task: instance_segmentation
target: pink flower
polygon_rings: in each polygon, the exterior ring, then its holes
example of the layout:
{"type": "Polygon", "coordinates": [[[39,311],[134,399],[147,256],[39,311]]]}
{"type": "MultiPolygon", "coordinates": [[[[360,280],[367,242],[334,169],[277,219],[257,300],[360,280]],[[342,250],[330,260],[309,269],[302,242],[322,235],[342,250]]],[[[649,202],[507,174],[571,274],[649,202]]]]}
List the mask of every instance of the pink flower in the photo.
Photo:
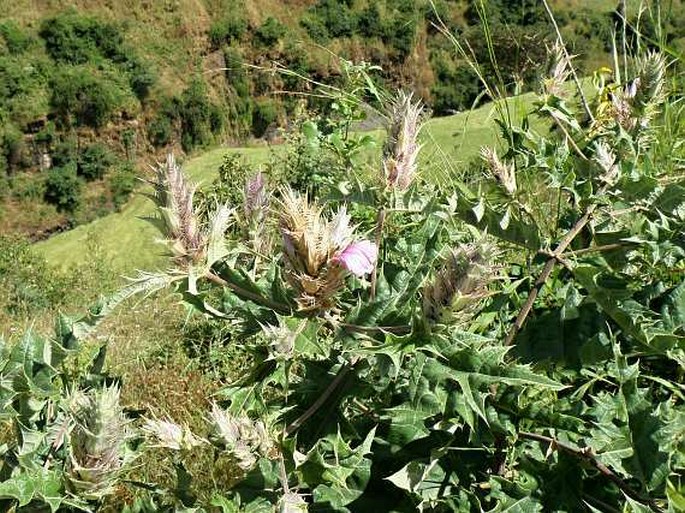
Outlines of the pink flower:
{"type": "Polygon", "coordinates": [[[372,272],[376,262],[378,254],[378,248],[374,243],[367,240],[355,242],[350,244],[337,255],[334,260],[340,263],[341,266],[358,277],[361,277],[372,272]]]}

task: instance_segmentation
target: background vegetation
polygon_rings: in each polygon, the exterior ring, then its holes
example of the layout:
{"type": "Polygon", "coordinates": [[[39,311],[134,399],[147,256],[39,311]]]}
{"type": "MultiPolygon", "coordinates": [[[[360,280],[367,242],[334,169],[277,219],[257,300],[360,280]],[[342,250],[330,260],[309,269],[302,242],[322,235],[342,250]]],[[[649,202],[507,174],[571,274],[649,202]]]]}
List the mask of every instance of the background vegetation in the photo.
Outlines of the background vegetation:
{"type": "MultiPolygon", "coordinates": [[[[470,43],[470,51],[489,77],[495,73],[490,51],[496,52],[502,94],[528,90],[538,77],[553,32],[540,2],[489,2],[483,10],[478,2],[459,0],[421,1],[385,0],[381,2],[352,1],[274,2],[263,0],[237,3],[227,0],[149,6],[117,4],[110,7],[75,4],[67,9],[54,2],[36,10],[31,2],[13,2],[3,11],[11,14],[0,22],[0,117],[2,121],[0,171],[3,192],[0,224],[6,232],[19,233],[38,239],[85,222],[122,205],[131,189],[121,169],[138,167],[171,147],[187,152],[219,143],[239,143],[254,138],[280,139],[276,128],[288,128],[303,107],[324,108],[312,97],[275,93],[311,90],[312,80],[335,85],[343,82],[345,73],[333,55],[356,61],[364,60],[380,67],[371,74],[382,86],[412,88],[438,116],[465,110],[488,98],[471,66],[436,28],[440,23],[470,43]],[[109,152],[82,154],[96,142],[109,152]],[[77,165],[76,180],[70,162],[91,161],[91,165],[77,165]],[[482,32],[482,18],[491,26],[488,38],[482,32]],[[116,154],[121,165],[113,166],[106,153],[116,154]],[[272,73],[274,66],[288,68],[291,74],[272,73]]],[[[572,3],[561,1],[552,2],[559,25],[582,75],[609,63],[611,33],[618,18],[614,2],[572,3]]],[[[683,44],[682,11],[677,0],[658,14],[670,47],[677,50],[683,44]]],[[[629,3],[629,19],[645,33],[659,37],[649,15],[637,19],[639,5],[629,3]]]]}

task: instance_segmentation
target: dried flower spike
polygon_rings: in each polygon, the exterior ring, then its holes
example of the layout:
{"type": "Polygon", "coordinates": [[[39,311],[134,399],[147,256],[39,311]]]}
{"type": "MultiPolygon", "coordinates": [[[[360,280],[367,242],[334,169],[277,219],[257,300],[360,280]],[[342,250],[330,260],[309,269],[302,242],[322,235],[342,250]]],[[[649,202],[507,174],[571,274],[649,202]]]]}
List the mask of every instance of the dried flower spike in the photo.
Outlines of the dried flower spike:
{"type": "Polygon", "coordinates": [[[548,51],[549,60],[547,76],[543,81],[543,92],[549,95],[560,97],[564,96],[565,91],[563,86],[570,76],[571,70],[570,60],[562,44],[558,40],[548,51]]]}
{"type": "Polygon", "coordinates": [[[255,465],[259,456],[269,457],[273,451],[274,444],[262,420],[254,421],[244,416],[235,417],[214,403],[210,416],[215,439],[226,447],[229,452],[235,457],[241,469],[248,471],[255,465]]]}
{"type": "Polygon", "coordinates": [[[308,505],[303,496],[295,492],[288,491],[279,499],[278,508],[279,513],[306,513],[308,510],[308,505]]]}
{"type": "Polygon", "coordinates": [[[156,442],[155,446],[178,451],[185,450],[191,450],[204,442],[197,437],[186,427],[181,426],[168,420],[146,419],[145,423],[142,429],[147,434],[153,438],[156,442]]]}
{"type": "Polygon", "coordinates": [[[495,150],[487,147],[482,147],[480,153],[481,157],[485,162],[489,170],[496,178],[503,187],[508,195],[512,197],[515,196],[517,190],[517,186],[515,170],[513,163],[506,164],[501,162],[495,150]]]}
{"type": "Polygon", "coordinates": [[[206,241],[204,234],[200,231],[199,222],[193,204],[193,199],[196,187],[189,183],[173,155],[169,153],[165,165],[158,166],[158,183],[157,190],[158,196],[164,216],[168,234],[172,244],[172,252],[177,262],[183,266],[189,264],[197,263],[203,259],[206,241]]]}
{"type": "Polygon", "coordinates": [[[482,244],[465,246],[450,252],[441,268],[431,283],[424,287],[423,294],[423,309],[424,317],[430,322],[435,323],[444,321],[457,312],[467,312],[481,299],[487,295],[487,283],[492,273],[492,269],[488,262],[491,252],[490,248],[482,244]]]}
{"type": "Polygon", "coordinates": [[[245,182],[244,193],[243,209],[248,237],[256,251],[261,251],[264,244],[265,220],[266,220],[269,204],[269,200],[265,175],[260,171],[245,182]]]}
{"type": "Polygon", "coordinates": [[[598,142],[595,146],[595,152],[594,159],[595,161],[603,171],[603,173],[600,177],[600,180],[609,184],[614,183],[619,173],[619,168],[616,162],[616,156],[609,146],[603,142],[598,142]]]}
{"type": "Polygon", "coordinates": [[[85,498],[98,500],[113,492],[121,473],[132,458],[132,452],[127,448],[127,443],[131,437],[129,423],[120,404],[120,390],[113,386],[99,390],[86,392],[78,390],[67,397],[65,413],[71,425],[71,429],[67,437],[69,456],[66,467],[67,487],[73,492],[85,498]]]}
{"type": "Polygon", "coordinates": [[[407,189],[414,179],[417,171],[417,159],[421,146],[418,142],[418,136],[421,126],[423,107],[421,101],[413,101],[413,95],[399,92],[389,106],[388,119],[389,119],[388,136],[383,153],[383,167],[385,184],[388,188],[403,190],[407,189]]]}

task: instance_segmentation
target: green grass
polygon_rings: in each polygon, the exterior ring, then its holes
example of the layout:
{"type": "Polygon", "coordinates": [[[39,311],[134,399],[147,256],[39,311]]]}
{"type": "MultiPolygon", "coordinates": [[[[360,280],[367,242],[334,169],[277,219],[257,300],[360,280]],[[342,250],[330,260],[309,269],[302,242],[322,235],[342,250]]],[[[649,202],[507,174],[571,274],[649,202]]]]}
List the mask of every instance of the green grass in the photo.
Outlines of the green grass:
{"type": "MultiPolygon", "coordinates": [[[[155,207],[151,200],[139,193],[120,212],[108,215],[93,222],[55,236],[35,245],[36,250],[46,258],[50,264],[64,268],[86,262],[89,256],[85,248],[89,238],[95,238],[101,253],[117,271],[129,275],[137,269],[153,269],[165,266],[164,245],[157,242],[160,238],[158,231],[142,218],[154,214],[155,207]]],[[[432,119],[427,123],[422,132],[424,145],[421,156],[421,168],[432,180],[457,175],[476,156],[483,145],[496,145],[497,137],[494,120],[498,114],[493,104],[487,104],[479,108],[447,117],[432,119]]],[[[270,152],[268,147],[249,148],[217,148],[188,159],[183,165],[193,181],[206,184],[213,180],[223,157],[228,151],[242,154],[250,163],[259,164],[269,160],[270,152]]],[[[508,105],[515,118],[530,107],[534,95],[529,94],[509,99],[508,105]]],[[[377,155],[369,156],[371,166],[380,168],[377,155]]],[[[377,148],[381,147],[383,134],[379,131],[373,134],[378,140],[377,148]]]]}
{"type": "MultiPolygon", "coordinates": [[[[157,242],[161,235],[144,217],[154,214],[155,207],[152,201],[142,194],[137,194],[120,212],[111,214],[69,231],[54,236],[47,240],[35,244],[35,249],[46,258],[49,264],[63,268],[84,263],[88,260],[87,243],[90,239],[95,239],[103,257],[111,263],[113,269],[123,273],[131,273],[137,269],[153,269],[165,265],[165,246],[157,242]]],[[[268,158],[268,148],[264,147],[231,149],[220,148],[214,149],[186,161],[183,166],[193,180],[201,185],[212,181],[226,152],[240,152],[250,161],[256,164],[265,162],[268,158]]]]}

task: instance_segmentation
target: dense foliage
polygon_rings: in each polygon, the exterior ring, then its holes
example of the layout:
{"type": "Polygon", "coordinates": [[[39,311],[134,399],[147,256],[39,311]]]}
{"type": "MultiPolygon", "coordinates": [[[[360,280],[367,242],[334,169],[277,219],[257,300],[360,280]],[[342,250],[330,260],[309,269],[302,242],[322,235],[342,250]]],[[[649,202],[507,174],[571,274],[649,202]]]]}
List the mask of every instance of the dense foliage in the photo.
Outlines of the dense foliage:
{"type": "Polygon", "coordinates": [[[329,116],[302,121],[291,155],[265,172],[253,173],[238,159],[226,158],[216,184],[198,196],[172,155],[157,169],[154,196],[174,267],[167,272],[143,273],[126,288],[79,319],[59,318],[53,338],[28,333],[0,356],[2,412],[13,428],[5,437],[0,493],[16,511],[101,510],[120,488],[140,490],[127,511],[479,511],[681,511],[685,497],[685,411],[682,381],[685,370],[685,185],[682,169],[683,114],[680,97],[669,91],[667,60],[659,53],[645,50],[572,95],[569,55],[559,44],[550,50],[549,64],[532,109],[516,117],[505,100],[495,103],[501,135],[501,148],[486,148],[466,181],[429,177],[421,165],[418,137],[425,114],[423,103],[410,93],[385,94],[372,83],[365,66],[347,65],[345,89],[320,89],[336,107],[329,116]],[[117,303],[136,293],[150,294],[168,286],[177,291],[189,309],[212,320],[252,367],[214,393],[201,426],[193,428],[139,411],[140,420],[122,408],[117,381],[103,372],[106,340],[88,336],[117,303]],[[349,130],[353,121],[364,117],[364,97],[381,106],[388,137],[373,172],[357,164],[368,139],[349,130]],[[132,477],[134,453],[154,453],[177,472],[175,482],[141,482],[132,477]],[[194,463],[209,453],[210,467],[198,470],[194,463]],[[197,481],[212,482],[211,492],[198,492],[197,481]]]}

